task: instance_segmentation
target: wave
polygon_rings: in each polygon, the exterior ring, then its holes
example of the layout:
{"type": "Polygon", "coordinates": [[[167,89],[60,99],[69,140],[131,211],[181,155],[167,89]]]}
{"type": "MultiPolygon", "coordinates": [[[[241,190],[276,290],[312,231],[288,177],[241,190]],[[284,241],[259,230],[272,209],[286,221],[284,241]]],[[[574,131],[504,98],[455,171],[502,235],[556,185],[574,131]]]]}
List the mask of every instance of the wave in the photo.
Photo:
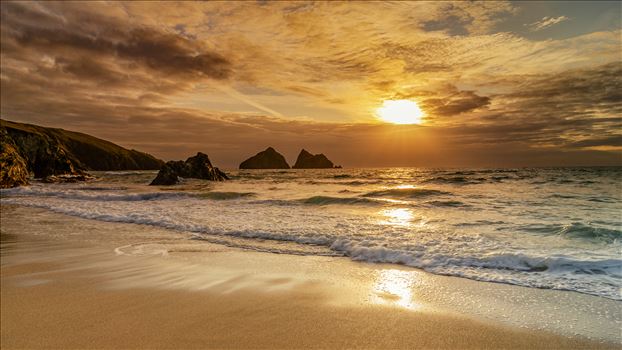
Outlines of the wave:
{"type": "Polygon", "coordinates": [[[607,196],[602,195],[597,197],[595,196],[590,197],[582,196],[578,194],[563,194],[558,193],[548,196],[549,198],[570,199],[576,199],[581,200],[581,199],[592,202],[607,203],[617,203],[619,200],[615,198],[607,196]]]}
{"type": "Polygon", "coordinates": [[[256,193],[252,192],[222,192],[213,191],[209,192],[202,193],[195,195],[195,197],[216,200],[227,200],[247,198],[251,198],[256,196],[256,193]]]}
{"type": "Polygon", "coordinates": [[[101,193],[107,191],[107,189],[87,190],[77,190],[59,189],[55,190],[50,188],[32,187],[17,187],[19,188],[4,189],[0,192],[3,197],[7,195],[11,196],[30,197],[53,197],[67,199],[94,201],[139,201],[158,200],[177,199],[189,196],[188,194],[179,192],[157,192],[135,193],[101,193]]]}
{"type": "Polygon", "coordinates": [[[464,185],[473,185],[487,183],[498,183],[503,182],[506,180],[514,180],[515,178],[510,176],[504,175],[497,175],[499,176],[479,177],[455,176],[438,176],[426,179],[421,182],[426,183],[449,184],[464,185]]]}
{"type": "Polygon", "coordinates": [[[606,243],[612,243],[618,240],[622,239],[622,230],[595,227],[579,223],[572,223],[572,224],[563,226],[557,233],[557,234],[566,238],[575,239],[585,239],[602,241],[606,243]]]}
{"type": "MultiPolygon", "coordinates": [[[[291,200],[277,200],[271,199],[254,201],[253,204],[259,204],[285,206],[298,205],[311,205],[315,206],[334,205],[346,205],[379,206],[383,207],[398,206],[402,207],[407,206],[420,206],[420,205],[436,207],[456,207],[466,208],[471,206],[462,202],[453,200],[445,201],[430,201],[418,204],[401,201],[389,201],[383,196],[372,196],[365,194],[357,197],[314,196],[306,198],[291,200]]],[[[343,190],[339,193],[354,193],[351,191],[347,190],[343,190]]],[[[424,196],[422,193],[418,195],[424,196]]]]}
{"type": "Polygon", "coordinates": [[[425,203],[426,204],[431,206],[440,207],[469,207],[469,205],[459,201],[430,201],[425,203]]]}
{"type": "Polygon", "coordinates": [[[619,202],[619,200],[615,198],[603,196],[601,197],[591,197],[586,200],[593,202],[608,203],[615,203],[619,202]]]}
{"type": "Polygon", "coordinates": [[[298,200],[300,202],[304,204],[315,205],[327,205],[334,204],[355,205],[359,204],[366,205],[384,205],[376,200],[367,198],[355,197],[341,197],[319,196],[314,196],[309,198],[298,200]]]}
{"type": "Polygon", "coordinates": [[[213,191],[200,193],[186,192],[156,192],[134,193],[105,193],[111,191],[117,191],[127,189],[124,187],[81,187],[78,189],[57,189],[38,187],[19,187],[0,191],[2,196],[41,197],[53,197],[66,199],[96,201],[139,201],[164,200],[186,198],[196,198],[216,200],[228,200],[254,197],[257,193],[249,192],[223,192],[213,191]]]}
{"type": "Polygon", "coordinates": [[[613,243],[622,239],[622,231],[617,229],[604,228],[600,227],[596,227],[578,222],[574,222],[566,225],[558,224],[544,224],[526,225],[521,228],[522,231],[527,232],[548,235],[556,235],[568,239],[577,239],[602,242],[608,244],[613,243]]]}
{"type": "Polygon", "coordinates": [[[427,183],[450,184],[457,184],[461,185],[472,184],[479,184],[484,182],[487,180],[484,178],[469,178],[462,176],[454,176],[450,177],[444,176],[439,176],[424,180],[423,183],[427,183]]]}
{"type": "Polygon", "coordinates": [[[612,273],[622,279],[622,259],[609,259],[588,261],[584,260],[578,260],[566,257],[538,257],[521,254],[504,253],[479,257],[460,256],[439,254],[430,256],[426,254],[416,253],[412,251],[393,249],[382,246],[369,246],[363,245],[358,242],[345,239],[337,239],[331,245],[331,249],[341,252],[356,260],[363,260],[368,262],[389,263],[396,263],[424,269],[432,267],[447,266],[458,266],[527,272],[558,271],[578,271],[585,272],[590,271],[596,275],[604,271],[612,273]]]}
{"type": "Polygon", "coordinates": [[[359,180],[353,180],[355,181],[341,182],[334,182],[334,184],[342,185],[355,186],[359,186],[372,185],[384,183],[380,180],[365,180],[367,181],[359,180]]]}
{"type": "Polygon", "coordinates": [[[541,257],[518,254],[503,253],[479,257],[436,254],[429,254],[398,249],[393,249],[382,246],[368,246],[355,241],[350,241],[346,239],[337,239],[331,244],[330,248],[356,261],[399,264],[422,269],[431,273],[469,278],[477,280],[520,285],[530,287],[573,291],[605,297],[616,300],[622,300],[618,287],[622,276],[622,259],[579,260],[568,257],[541,257]],[[598,278],[608,276],[610,282],[604,282],[598,278]],[[586,279],[590,275],[595,277],[591,279],[586,279]],[[555,279],[555,283],[551,283],[551,278],[555,279]]]}
{"type": "Polygon", "coordinates": [[[304,184],[313,185],[334,185],[357,186],[374,185],[381,184],[385,185],[390,184],[399,184],[396,182],[390,182],[378,180],[364,180],[342,181],[338,181],[316,180],[308,180],[303,182],[304,184]]]}
{"type": "Polygon", "coordinates": [[[77,190],[88,191],[121,191],[128,190],[128,187],[121,186],[113,187],[101,186],[103,187],[95,186],[79,186],[81,187],[76,187],[77,190]]]}
{"type": "MultiPolygon", "coordinates": [[[[252,202],[255,204],[284,205],[284,206],[301,204],[304,205],[314,205],[318,206],[329,205],[352,205],[375,206],[387,207],[388,206],[397,206],[401,207],[408,206],[412,206],[415,204],[400,201],[396,202],[387,202],[385,199],[369,197],[364,195],[359,197],[346,197],[316,196],[294,200],[264,200],[252,202]]],[[[436,207],[446,207],[465,208],[470,207],[469,205],[459,201],[429,201],[422,204],[421,205],[436,207]]],[[[348,193],[352,191],[345,192],[339,191],[343,193],[348,193]]]]}
{"type": "Polygon", "coordinates": [[[363,197],[380,197],[401,198],[405,199],[410,198],[415,198],[431,196],[442,195],[448,195],[452,193],[443,191],[431,189],[419,188],[392,188],[394,189],[381,190],[369,192],[363,195],[363,197]]]}
{"type": "Polygon", "coordinates": [[[580,198],[580,196],[571,194],[561,194],[557,193],[549,196],[547,197],[551,198],[568,199],[576,199],[580,198]]]}

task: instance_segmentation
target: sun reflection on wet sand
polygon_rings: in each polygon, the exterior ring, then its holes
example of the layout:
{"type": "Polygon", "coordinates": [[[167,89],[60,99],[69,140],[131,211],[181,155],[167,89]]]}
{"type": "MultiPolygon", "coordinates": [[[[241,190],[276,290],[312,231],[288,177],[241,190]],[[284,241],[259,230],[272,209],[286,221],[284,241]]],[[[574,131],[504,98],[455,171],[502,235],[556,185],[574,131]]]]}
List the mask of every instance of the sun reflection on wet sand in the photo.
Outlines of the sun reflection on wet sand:
{"type": "Polygon", "coordinates": [[[379,304],[392,305],[414,310],[422,308],[422,304],[416,303],[413,299],[413,287],[416,281],[416,275],[412,272],[394,269],[388,269],[379,271],[377,279],[372,289],[371,296],[371,302],[379,304]]]}

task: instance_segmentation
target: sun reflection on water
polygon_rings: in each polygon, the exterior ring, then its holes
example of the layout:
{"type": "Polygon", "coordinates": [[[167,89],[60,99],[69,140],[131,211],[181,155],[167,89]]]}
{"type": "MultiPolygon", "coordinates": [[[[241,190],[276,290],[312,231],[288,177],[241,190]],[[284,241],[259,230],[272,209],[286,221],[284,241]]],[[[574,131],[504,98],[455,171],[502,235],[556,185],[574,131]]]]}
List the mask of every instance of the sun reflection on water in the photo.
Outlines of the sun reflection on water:
{"type": "Polygon", "coordinates": [[[412,272],[394,269],[381,270],[371,292],[371,300],[373,303],[397,306],[413,310],[419,309],[423,306],[413,300],[413,287],[416,281],[416,275],[412,272]]]}
{"type": "Polygon", "coordinates": [[[414,215],[411,210],[404,208],[398,208],[394,209],[390,209],[382,210],[380,214],[386,219],[379,222],[386,225],[406,226],[410,226],[414,215]]]}

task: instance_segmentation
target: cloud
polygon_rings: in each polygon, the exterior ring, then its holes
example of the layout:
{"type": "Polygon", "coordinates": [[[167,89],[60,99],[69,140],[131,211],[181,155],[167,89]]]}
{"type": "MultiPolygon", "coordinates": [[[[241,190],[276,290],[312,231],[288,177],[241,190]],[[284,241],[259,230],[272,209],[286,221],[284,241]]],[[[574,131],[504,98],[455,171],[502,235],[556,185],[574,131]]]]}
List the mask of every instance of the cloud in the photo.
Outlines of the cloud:
{"type": "Polygon", "coordinates": [[[529,27],[531,31],[539,31],[550,27],[554,25],[571,19],[565,16],[551,17],[545,16],[540,20],[529,24],[525,24],[525,26],[529,27]]]}
{"type": "Polygon", "coordinates": [[[102,57],[130,66],[136,65],[166,76],[178,76],[182,78],[202,78],[225,79],[230,75],[230,62],[223,56],[204,47],[200,42],[150,27],[132,26],[112,18],[104,17],[93,17],[86,21],[67,22],[67,18],[56,16],[34,4],[10,3],[2,3],[2,50],[22,57],[34,50],[57,56],[66,61],[72,59],[64,57],[80,55],[81,62],[76,63],[87,70],[79,68],[73,72],[81,72],[88,75],[94,70],[96,78],[102,67],[93,60],[81,60],[87,55],[102,57]]]}
{"type": "Polygon", "coordinates": [[[479,119],[479,125],[475,138],[491,143],[509,141],[520,141],[527,142],[531,148],[554,147],[558,149],[570,149],[595,142],[602,146],[619,146],[616,142],[622,134],[622,92],[622,63],[617,62],[586,69],[567,70],[563,75],[551,74],[541,77],[516,77],[515,90],[504,94],[499,94],[492,97],[488,113],[479,119]],[[482,133],[489,135],[482,138],[482,133]]]}
{"type": "Polygon", "coordinates": [[[422,28],[427,31],[436,31],[441,30],[452,36],[474,34],[484,34],[489,32],[497,23],[501,21],[504,15],[510,14],[517,11],[510,2],[502,1],[448,1],[440,3],[435,18],[422,23],[422,28]]]}

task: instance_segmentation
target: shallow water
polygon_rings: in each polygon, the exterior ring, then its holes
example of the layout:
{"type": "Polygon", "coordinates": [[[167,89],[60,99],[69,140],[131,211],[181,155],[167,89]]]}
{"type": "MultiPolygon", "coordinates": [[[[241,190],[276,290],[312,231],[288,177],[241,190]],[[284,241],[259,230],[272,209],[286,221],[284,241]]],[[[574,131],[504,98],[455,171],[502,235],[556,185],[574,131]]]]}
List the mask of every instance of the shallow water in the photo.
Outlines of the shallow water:
{"type": "Polygon", "coordinates": [[[2,203],[32,206],[90,219],[151,225],[174,230],[194,233],[195,237],[213,242],[223,238],[244,237],[243,248],[280,253],[346,256],[356,260],[402,264],[423,269],[433,273],[533,287],[570,290],[620,300],[620,288],[622,284],[622,168],[498,169],[454,169],[448,170],[394,168],[388,169],[273,170],[231,171],[232,181],[220,183],[189,179],[179,185],[167,187],[146,186],[156,172],[97,172],[98,180],[79,184],[48,184],[34,183],[30,186],[2,191],[2,203]]]}

